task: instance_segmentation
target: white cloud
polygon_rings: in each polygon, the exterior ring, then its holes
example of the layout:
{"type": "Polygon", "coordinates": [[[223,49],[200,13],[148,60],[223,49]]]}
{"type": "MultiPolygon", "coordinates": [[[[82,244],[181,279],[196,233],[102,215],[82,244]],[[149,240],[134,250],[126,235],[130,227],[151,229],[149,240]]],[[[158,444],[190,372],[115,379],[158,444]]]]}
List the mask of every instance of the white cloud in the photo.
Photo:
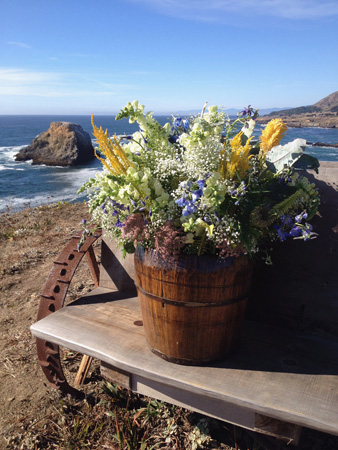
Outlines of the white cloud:
{"type": "Polygon", "coordinates": [[[32,47],[28,45],[28,44],[20,42],[12,41],[7,41],[7,44],[12,45],[14,45],[20,47],[29,49],[32,47]]]}
{"type": "Polygon", "coordinates": [[[7,87],[20,85],[25,86],[47,81],[56,80],[57,76],[47,72],[34,72],[28,71],[24,69],[10,68],[0,68],[0,83],[3,85],[7,85],[7,87]]]}
{"type": "Polygon", "coordinates": [[[206,21],[219,21],[226,20],[228,14],[231,14],[255,17],[260,16],[268,16],[277,17],[285,19],[318,19],[338,15],[338,2],[335,0],[207,0],[129,0],[133,2],[145,4],[163,14],[186,19],[192,19],[206,21]]]}
{"type": "Polygon", "coordinates": [[[68,73],[59,73],[39,71],[31,71],[19,68],[0,68],[0,95],[5,96],[20,96],[47,97],[51,98],[60,97],[98,97],[115,95],[122,90],[132,89],[132,85],[120,84],[109,84],[102,82],[84,74],[68,73]]]}

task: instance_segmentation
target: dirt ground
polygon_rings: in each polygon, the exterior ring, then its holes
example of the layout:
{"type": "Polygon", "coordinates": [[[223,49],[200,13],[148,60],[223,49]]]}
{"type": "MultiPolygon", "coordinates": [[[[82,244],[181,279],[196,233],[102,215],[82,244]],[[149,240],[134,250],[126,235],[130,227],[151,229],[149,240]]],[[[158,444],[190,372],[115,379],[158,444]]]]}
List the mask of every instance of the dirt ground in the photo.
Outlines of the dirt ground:
{"type": "MultiPolygon", "coordinates": [[[[81,229],[82,218],[89,218],[86,204],[63,204],[30,208],[17,213],[8,212],[0,214],[0,331],[0,449],[32,449],[123,448],[112,444],[90,444],[89,440],[80,445],[75,442],[66,444],[61,441],[65,439],[63,425],[67,419],[59,411],[77,408],[79,412],[77,417],[85,417],[84,406],[70,399],[62,399],[58,392],[49,386],[37,361],[35,341],[30,332],[29,326],[35,322],[39,303],[39,295],[42,290],[52,266],[53,261],[73,234],[81,229]],[[53,446],[48,437],[52,432],[54,437],[53,446]],[[64,436],[56,438],[57,433],[64,436]]],[[[229,425],[223,429],[223,433],[211,441],[188,441],[177,438],[175,445],[167,438],[158,448],[198,448],[249,449],[271,448],[267,444],[239,429],[229,425]]],[[[304,429],[299,449],[328,450],[338,449],[338,437],[304,429]]],[[[80,268],[69,289],[68,302],[82,295],[93,287],[90,275],[84,262],[80,268]]],[[[85,390],[98,392],[102,385],[97,365],[93,364],[85,390]]],[[[176,417],[176,422],[180,420],[185,431],[185,436],[192,435],[188,428],[197,420],[195,416],[189,426],[189,413],[181,411],[181,418],[176,417]]],[[[77,360],[72,353],[67,352],[67,371],[76,373],[77,360]]],[[[272,448],[281,448],[276,444],[272,448]]]]}
{"type": "MultiPolygon", "coordinates": [[[[35,341],[29,330],[30,325],[35,322],[40,299],[39,295],[45,283],[53,262],[60,251],[73,234],[81,228],[81,220],[88,216],[86,205],[64,205],[63,204],[30,209],[14,214],[1,214],[0,219],[0,269],[1,273],[0,288],[0,400],[0,449],[6,448],[7,441],[14,435],[23,435],[30,426],[38,420],[42,421],[47,417],[56,397],[56,393],[49,387],[37,361],[35,341]]],[[[90,274],[83,276],[83,281],[75,281],[70,288],[68,298],[71,299],[92,288],[90,274]]],[[[84,273],[87,268],[83,265],[80,269],[84,273]]]]}

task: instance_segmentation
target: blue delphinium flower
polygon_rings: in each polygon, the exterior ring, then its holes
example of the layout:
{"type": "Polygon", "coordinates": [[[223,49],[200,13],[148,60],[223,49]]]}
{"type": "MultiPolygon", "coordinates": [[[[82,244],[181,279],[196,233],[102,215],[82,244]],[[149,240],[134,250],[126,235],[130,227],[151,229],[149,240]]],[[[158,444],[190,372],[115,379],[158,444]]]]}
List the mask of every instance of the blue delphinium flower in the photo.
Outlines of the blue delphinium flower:
{"type": "Polygon", "coordinates": [[[181,125],[182,121],[182,118],[178,116],[179,117],[174,117],[172,124],[172,129],[173,131],[177,131],[181,125]]]}
{"type": "Polygon", "coordinates": [[[300,226],[296,225],[290,230],[289,235],[293,237],[297,237],[302,235],[302,228],[300,226]]]}
{"type": "Polygon", "coordinates": [[[192,201],[194,202],[200,198],[203,194],[202,188],[191,192],[192,196],[192,201]]]}
{"type": "Polygon", "coordinates": [[[197,211],[197,207],[193,202],[189,201],[186,205],[182,212],[182,214],[183,216],[187,216],[196,212],[197,211]]]}
{"type": "Polygon", "coordinates": [[[293,221],[291,217],[287,215],[282,215],[280,219],[281,219],[281,222],[285,225],[292,225],[293,223],[293,221]]]}
{"type": "Polygon", "coordinates": [[[247,189],[246,185],[244,181],[240,181],[242,182],[238,185],[237,183],[235,186],[235,188],[230,191],[231,197],[236,200],[235,204],[236,206],[240,204],[239,203],[240,199],[244,197],[246,193],[247,189]]]}
{"type": "Polygon", "coordinates": [[[301,212],[303,213],[296,215],[294,219],[287,215],[282,215],[280,219],[281,219],[281,225],[273,225],[281,241],[283,241],[288,237],[292,237],[295,239],[301,239],[308,240],[316,237],[316,233],[312,231],[313,229],[311,224],[307,223],[301,223],[303,219],[307,219],[308,215],[306,211],[301,212]]]}
{"type": "Polygon", "coordinates": [[[295,222],[297,222],[297,223],[302,221],[304,219],[306,220],[308,217],[308,213],[307,215],[306,211],[303,211],[303,212],[296,216],[295,217],[295,222]]]}
{"type": "Polygon", "coordinates": [[[184,189],[190,190],[191,186],[192,186],[192,182],[189,180],[190,181],[186,181],[180,182],[180,187],[184,189]]]}
{"type": "Polygon", "coordinates": [[[118,219],[120,218],[118,218],[116,223],[115,224],[116,227],[122,228],[124,225],[125,224],[118,219]]]}
{"type": "Polygon", "coordinates": [[[183,207],[187,204],[187,200],[186,200],[184,195],[179,199],[174,202],[178,205],[178,206],[183,207]]]}
{"type": "Polygon", "coordinates": [[[182,197],[174,201],[177,205],[183,208],[182,215],[185,216],[192,214],[196,212],[198,208],[197,202],[203,195],[203,188],[205,185],[205,180],[199,180],[196,182],[189,181],[184,181],[180,182],[180,187],[185,191],[182,196],[182,197]],[[198,187],[198,189],[195,188],[198,187]]]}
{"type": "Polygon", "coordinates": [[[169,138],[169,142],[174,143],[176,143],[182,133],[186,133],[188,131],[189,127],[189,120],[187,119],[183,119],[180,116],[176,117],[173,116],[172,124],[171,129],[172,133],[169,138]]]}
{"type": "Polygon", "coordinates": [[[285,241],[289,234],[288,232],[284,231],[281,225],[274,225],[274,227],[276,231],[281,242],[285,241]]]}
{"type": "Polygon", "coordinates": [[[187,132],[189,127],[189,121],[188,119],[184,119],[182,123],[183,123],[183,127],[185,132],[187,132]]]}
{"type": "Polygon", "coordinates": [[[316,236],[316,233],[313,233],[313,228],[311,224],[307,223],[306,223],[303,228],[302,233],[303,231],[302,235],[304,239],[305,240],[309,240],[316,236]]]}
{"type": "Polygon", "coordinates": [[[107,200],[107,198],[100,206],[104,214],[107,214],[106,208],[105,208],[107,200]]]}

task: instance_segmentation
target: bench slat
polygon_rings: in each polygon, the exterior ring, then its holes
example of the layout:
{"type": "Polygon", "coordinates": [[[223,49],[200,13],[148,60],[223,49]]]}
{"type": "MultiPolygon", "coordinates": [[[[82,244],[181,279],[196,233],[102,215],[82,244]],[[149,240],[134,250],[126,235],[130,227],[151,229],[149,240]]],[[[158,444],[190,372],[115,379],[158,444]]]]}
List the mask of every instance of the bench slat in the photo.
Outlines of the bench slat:
{"type": "MultiPolygon", "coordinates": [[[[136,325],[141,319],[137,298],[129,298],[105,288],[97,288],[93,292],[70,305],[32,325],[31,330],[35,336],[99,359],[108,367],[114,367],[134,377],[134,387],[148,385],[149,396],[159,390],[177,403],[184,399],[183,404],[194,409],[218,417],[211,411],[219,409],[242,411],[242,417],[248,412],[263,423],[266,417],[338,435],[338,343],[321,338],[301,336],[289,331],[252,322],[245,322],[237,351],[223,362],[204,367],[181,366],[162,360],[150,351],[145,340],[142,326],[136,325]]],[[[252,428],[248,425],[229,419],[234,423],[252,428]]]]}

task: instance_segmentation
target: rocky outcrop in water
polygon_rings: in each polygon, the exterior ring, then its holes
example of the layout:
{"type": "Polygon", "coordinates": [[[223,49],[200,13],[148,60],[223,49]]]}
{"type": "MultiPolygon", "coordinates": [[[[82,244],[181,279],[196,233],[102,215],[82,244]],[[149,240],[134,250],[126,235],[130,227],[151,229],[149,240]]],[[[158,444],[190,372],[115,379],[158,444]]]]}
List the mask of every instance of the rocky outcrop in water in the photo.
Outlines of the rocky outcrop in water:
{"type": "Polygon", "coordinates": [[[52,122],[48,131],[43,132],[34,139],[30,146],[21,149],[19,153],[15,155],[15,161],[21,161],[32,160],[32,164],[44,164],[50,166],[72,166],[86,163],[90,161],[95,157],[90,135],[78,124],[67,122],[52,122]]]}
{"type": "Polygon", "coordinates": [[[327,143],[319,142],[312,143],[312,142],[307,141],[307,145],[311,145],[317,147],[329,147],[338,148],[338,144],[327,143]]]}

